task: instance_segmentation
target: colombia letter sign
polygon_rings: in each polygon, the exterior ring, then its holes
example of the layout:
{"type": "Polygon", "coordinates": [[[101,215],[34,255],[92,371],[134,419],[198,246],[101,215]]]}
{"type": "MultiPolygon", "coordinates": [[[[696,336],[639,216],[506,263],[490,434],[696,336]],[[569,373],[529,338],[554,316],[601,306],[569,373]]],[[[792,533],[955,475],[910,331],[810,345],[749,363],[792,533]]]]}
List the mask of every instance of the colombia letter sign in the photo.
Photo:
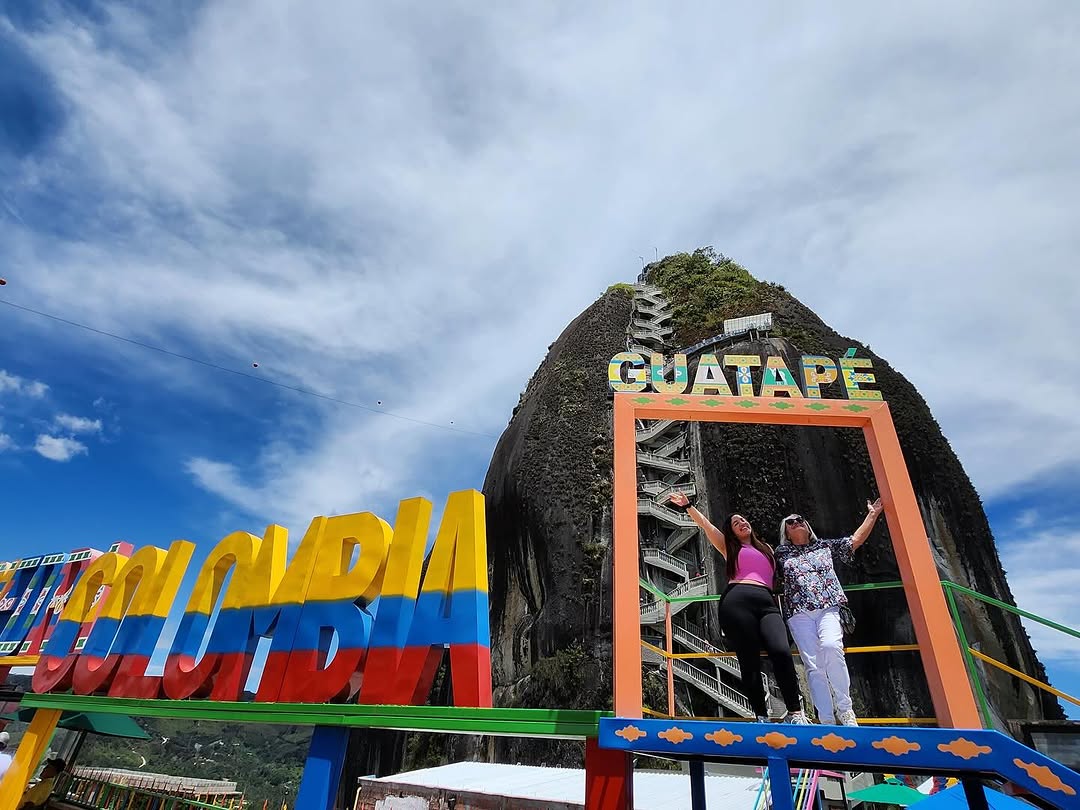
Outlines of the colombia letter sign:
{"type": "MultiPolygon", "coordinates": [[[[287,561],[288,531],[271,524],[261,538],[245,532],[230,533],[213,548],[201,566],[160,675],[148,674],[148,667],[194,551],[193,543],[177,540],[169,548],[117,546],[106,553],[88,552],[75,563],[21,577],[17,590],[11,586],[18,567],[0,572],[14,603],[0,624],[17,641],[21,650],[39,652],[32,682],[35,692],[71,690],[78,694],[105,694],[116,697],[239,700],[251,674],[258,643],[265,638],[270,646],[256,689],[257,702],[319,702],[356,700],[363,703],[404,704],[424,702],[444,650],[448,647],[455,705],[491,707],[486,542],[482,494],[469,490],[450,494],[430,554],[424,555],[433,506],[421,497],[401,501],[394,527],[370,512],[314,518],[291,559],[287,561]],[[36,622],[14,608],[63,587],[63,600],[51,600],[36,622]],[[27,591],[34,576],[38,590],[27,591]]],[[[24,662],[0,658],[0,665],[24,662]]]]}

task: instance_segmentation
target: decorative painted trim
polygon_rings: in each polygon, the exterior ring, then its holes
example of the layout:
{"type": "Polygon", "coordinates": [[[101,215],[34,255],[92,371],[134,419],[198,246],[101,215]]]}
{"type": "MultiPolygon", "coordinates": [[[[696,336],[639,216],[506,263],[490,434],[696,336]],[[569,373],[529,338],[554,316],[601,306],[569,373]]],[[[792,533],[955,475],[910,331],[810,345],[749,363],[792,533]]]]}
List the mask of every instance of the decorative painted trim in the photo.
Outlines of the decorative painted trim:
{"type": "Polygon", "coordinates": [[[705,734],[705,739],[712,741],[718,746],[725,747],[737,742],[742,742],[744,738],[740,735],[734,733],[725,728],[721,728],[716,731],[705,734]]]}
{"type": "Polygon", "coordinates": [[[606,718],[599,719],[599,746],[641,754],[682,757],[712,757],[761,763],[779,760],[793,767],[809,767],[818,769],[888,771],[900,768],[957,775],[994,773],[1056,807],[1072,807],[1080,790],[1080,774],[999,732],[970,729],[907,728],[900,735],[885,727],[806,726],[746,723],[734,734],[731,721],[679,719],[674,725],[672,719],[606,718]],[[632,726],[634,740],[627,739],[632,726]]]}
{"type": "Polygon", "coordinates": [[[854,740],[830,732],[822,737],[815,738],[811,741],[813,745],[818,746],[834,754],[850,748],[855,748],[857,744],[854,740]]]}
{"type": "Polygon", "coordinates": [[[921,745],[902,738],[897,736],[891,736],[883,739],[874,741],[871,746],[885,751],[895,756],[902,756],[921,749],[921,745]]]}
{"type": "Polygon", "coordinates": [[[674,726],[659,733],[658,738],[665,740],[675,745],[680,745],[689,740],[693,739],[694,735],[678,727],[674,726]]]}
{"type": "Polygon", "coordinates": [[[965,760],[969,760],[992,752],[991,747],[978,745],[974,742],[963,737],[959,737],[946,744],[939,744],[938,749],[943,752],[952,754],[965,760]]]}

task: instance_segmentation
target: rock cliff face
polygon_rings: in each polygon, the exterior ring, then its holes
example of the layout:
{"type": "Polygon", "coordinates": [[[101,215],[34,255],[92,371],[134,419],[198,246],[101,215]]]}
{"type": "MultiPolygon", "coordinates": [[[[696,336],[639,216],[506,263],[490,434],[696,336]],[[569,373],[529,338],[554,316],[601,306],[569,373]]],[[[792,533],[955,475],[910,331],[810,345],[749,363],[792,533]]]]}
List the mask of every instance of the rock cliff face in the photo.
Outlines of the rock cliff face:
{"type": "MultiPolygon", "coordinates": [[[[623,289],[612,289],[565,329],[534,376],[496,450],[485,482],[491,561],[492,654],[497,701],[504,705],[605,706],[610,656],[610,402],[603,371],[607,358],[624,349],[631,302],[623,289]],[[600,662],[601,690],[555,680],[540,690],[534,680],[537,666],[553,656],[577,655],[600,662]],[[553,693],[570,684],[572,703],[557,703],[553,693]]],[[[802,353],[839,357],[851,346],[873,361],[877,385],[889,403],[941,575],[1008,603],[1013,602],[979,497],[922,397],[903,376],[859,341],[840,335],[781,287],[757,281],[732,261],[703,250],[666,258],[648,268],[648,281],[661,287],[675,309],[675,346],[687,346],[721,331],[723,319],[771,311],[776,325],[770,338],[725,347],[724,352],[783,356],[794,370],[802,353]]],[[[773,543],[780,518],[792,512],[805,513],[821,536],[848,535],[864,517],[866,501],[877,493],[862,432],[835,429],[716,425],[694,425],[690,436],[699,487],[698,503],[716,517],[734,509],[747,510],[764,538],[773,543]]],[[[864,716],[929,716],[933,713],[917,653],[851,655],[856,710],[864,716]]],[[[1039,678],[1045,674],[1020,623],[1000,611],[966,603],[962,608],[972,641],[991,655],[1039,678]]],[[[902,644],[915,642],[902,590],[852,594],[858,625],[852,644],[902,644]]],[[[1010,677],[987,671],[996,711],[1006,718],[1061,716],[1060,707],[1010,677]]],[[[881,582],[900,578],[884,520],[850,567],[839,573],[846,583],[881,582]]],[[[699,539],[712,590],[722,590],[724,573],[718,557],[699,539]]],[[[836,386],[824,396],[843,396],[836,386]]],[[[706,624],[716,628],[715,609],[706,624]]]]}
{"type": "MultiPolygon", "coordinates": [[[[634,296],[629,285],[614,285],[564,330],[534,375],[495,450],[484,485],[489,545],[492,663],[496,705],[609,709],[611,697],[611,400],[604,371],[609,357],[625,349],[634,296]]],[[[757,281],[735,263],[706,250],[666,258],[648,268],[648,282],[662,287],[675,312],[673,344],[682,348],[721,331],[723,319],[772,311],[775,324],[771,337],[725,347],[722,352],[783,356],[793,370],[801,353],[841,357],[850,346],[873,361],[878,387],[889,403],[941,575],[1008,603],[1013,602],[979,497],[921,396],[903,376],[859,342],[840,335],[781,287],[757,281]]],[[[689,437],[700,506],[712,516],[745,509],[764,538],[773,543],[780,518],[794,511],[807,516],[820,536],[848,535],[860,522],[876,489],[861,431],[754,426],[693,425],[689,437]]],[[[406,743],[397,735],[356,735],[348,769],[367,774],[463,754],[493,756],[502,761],[581,764],[581,745],[505,739],[484,743],[406,743]]],[[[863,716],[930,716],[932,711],[917,653],[851,655],[855,709],[863,716]]],[[[998,610],[963,606],[971,641],[996,658],[1042,679],[1044,672],[1020,623],[998,610]]],[[[901,590],[851,595],[859,623],[852,644],[903,644],[915,641],[901,590]]],[[[995,709],[1005,718],[1062,717],[1059,705],[1008,677],[987,671],[995,709]]],[[[849,584],[899,579],[884,520],[840,578],[849,584]]],[[[711,592],[722,590],[724,571],[717,556],[699,536],[697,553],[706,560],[711,592]]],[[[646,699],[663,706],[657,681],[646,679],[646,699]]],[[[716,628],[715,605],[705,617],[705,626],[716,628]]],[[[823,395],[842,396],[837,388],[823,395]]]]}
{"type": "Polygon", "coordinates": [[[610,658],[610,568],[608,556],[611,537],[611,400],[604,375],[597,373],[624,345],[632,295],[624,288],[615,288],[600,298],[563,332],[530,382],[509,425],[498,443],[484,484],[491,570],[492,640],[493,678],[503,702],[510,700],[536,662],[579,644],[602,658],[610,658]]]}

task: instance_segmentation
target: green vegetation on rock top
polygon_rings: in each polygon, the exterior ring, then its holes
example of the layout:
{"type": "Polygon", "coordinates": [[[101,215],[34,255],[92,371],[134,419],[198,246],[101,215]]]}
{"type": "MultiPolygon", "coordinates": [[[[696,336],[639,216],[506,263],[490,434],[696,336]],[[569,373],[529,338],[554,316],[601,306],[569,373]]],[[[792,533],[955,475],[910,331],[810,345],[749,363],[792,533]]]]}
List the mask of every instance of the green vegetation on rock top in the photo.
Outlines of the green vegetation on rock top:
{"type": "Polygon", "coordinates": [[[722,332],[724,319],[762,312],[767,297],[764,293],[767,288],[734,260],[717,253],[710,247],[696,249],[692,254],[682,253],[671,255],[650,266],[649,281],[662,288],[672,306],[676,331],[685,342],[693,342],[722,332]]]}
{"type": "Polygon", "coordinates": [[[622,282],[618,282],[609,286],[606,291],[607,293],[616,292],[621,292],[629,295],[633,295],[634,289],[632,284],[622,282]]]}

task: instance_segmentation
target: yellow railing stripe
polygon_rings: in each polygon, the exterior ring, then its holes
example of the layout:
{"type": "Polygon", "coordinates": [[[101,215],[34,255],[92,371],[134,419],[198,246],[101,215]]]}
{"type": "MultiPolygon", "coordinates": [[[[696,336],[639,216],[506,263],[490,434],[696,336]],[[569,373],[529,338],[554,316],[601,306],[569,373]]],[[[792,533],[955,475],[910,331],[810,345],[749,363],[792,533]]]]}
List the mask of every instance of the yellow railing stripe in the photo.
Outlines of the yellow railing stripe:
{"type": "Polygon", "coordinates": [[[999,669],[1043,690],[1051,693],[1076,705],[1080,705],[1080,700],[1053,687],[1021,672],[997,660],[969,647],[969,652],[977,658],[999,669]]]}
{"type": "Polygon", "coordinates": [[[884,645],[853,647],[845,648],[845,653],[850,654],[888,652],[919,651],[919,644],[902,644],[900,645],[884,645]]]}
{"type": "MultiPolygon", "coordinates": [[[[936,718],[919,717],[915,718],[891,717],[887,718],[859,718],[860,725],[937,725],[936,718]]],[[[655,711],[642,706],[642,713],[647,716],[662,719],[707,721],[716,722],[755,722],[754,718],[697,716],[677,716],[673,717],[665,713],[655,711]]]]}
{"type": "MultiPolygon", "coordinates": [[[[736,653],[728,651],[716,653],[673,653],[669,654],[664,650],[642,639],[641,646],[661,655],[665,658],[670,658],[674,660],[689,659],[702,659],[729,658],[736,657],[736,653]]],[[[919,647],[917,644],[905,644],[903,645],[884,645],[853,647],[845,648],[845,654],[854,654],[888,652],[897,652],[918,651],[919,647]]]]}

